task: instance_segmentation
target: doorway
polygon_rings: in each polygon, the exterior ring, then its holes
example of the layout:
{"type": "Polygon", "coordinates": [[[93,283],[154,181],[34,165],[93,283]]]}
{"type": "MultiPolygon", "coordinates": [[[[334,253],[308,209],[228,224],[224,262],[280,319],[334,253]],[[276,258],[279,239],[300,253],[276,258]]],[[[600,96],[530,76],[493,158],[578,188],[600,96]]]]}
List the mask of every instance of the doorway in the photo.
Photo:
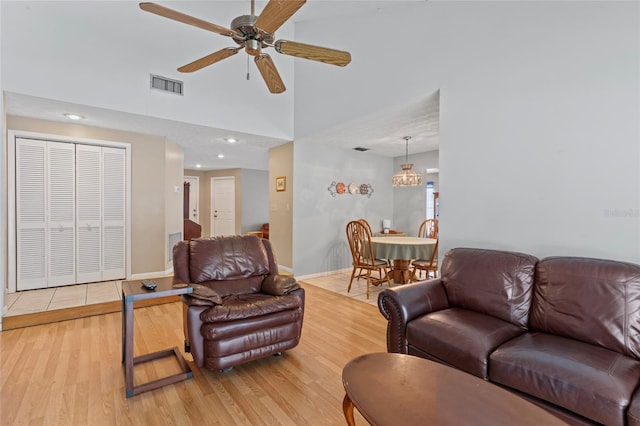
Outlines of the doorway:
{"type": "Polygon", "coordinates": [[[189,219],[195,223],[200,224],[199,205],[200,193],[199,184],[199,176],[184,176],[184,180],[189,183],[189,219]]]}
{"type": "Polygon", "coordinates": [[[222,236],[235,235],[235,176],[229,176],[225,177],[211,177],[211,216],[210,221],[211,225],[210,230],[211,236],[222,236]]]}

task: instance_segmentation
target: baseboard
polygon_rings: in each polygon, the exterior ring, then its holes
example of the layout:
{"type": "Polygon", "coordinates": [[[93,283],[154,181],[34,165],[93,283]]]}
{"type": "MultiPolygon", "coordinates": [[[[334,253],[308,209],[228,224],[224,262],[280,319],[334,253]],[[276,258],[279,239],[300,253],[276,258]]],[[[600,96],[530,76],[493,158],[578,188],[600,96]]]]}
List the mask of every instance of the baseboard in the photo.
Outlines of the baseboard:
{"type": "Polygon", "coordinates": [[[293,274],[293,269],[291,268],[280,265],[278,265],[279,272],[280,271],[284,271],[290,274],[293,274]]]}
{"type": "Polygon", "coordinates": [[[330,271],[327,271],[319,273],[305,275],[303,276],[296,276],[296,279],[301,280],[310,279],[327,276],[338,273],[350,273],[352,270],[352,268],[346,268],[342,269],[330,271]]]}
{"type": "Polygon", "coordinates": [[[138,280],[154,278],[172,275],[173,273],[173,268],[169,268],[171,269],[168,269],[163,272],[162,271],[145,273],[136,274],[132,274],[131,277],[127,278],[127,280],[138,280]]]}

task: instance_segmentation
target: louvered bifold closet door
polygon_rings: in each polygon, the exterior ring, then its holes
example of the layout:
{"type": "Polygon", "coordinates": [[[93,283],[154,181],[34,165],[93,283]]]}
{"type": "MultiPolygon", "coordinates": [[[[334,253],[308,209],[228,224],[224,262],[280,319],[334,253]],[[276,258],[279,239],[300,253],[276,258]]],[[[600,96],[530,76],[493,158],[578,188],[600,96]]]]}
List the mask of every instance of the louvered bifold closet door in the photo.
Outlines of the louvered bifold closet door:
{"type": "Polygon", "coordinates": [[[47,188],[48,224],[47,229],[48,235],[48,287],[76,284],[76,268],[75,261],[76,257],[75,242],[75,145],[69,143],[47,142],[47,188]]]}
{"type": "Polygon", "coordinates": [[[77,249],[76,253],[77,271],[77,283],[102,281],[102,148],[97,146],[76,145],[76,221],[77,249]]]}
{"type": "Polygon", "coordinates": [[[46,287],[48,279],[47,263],[48,259],[47,247],[46,186],[46,142],[36,140],[16,139],[16,227],[17,239],[16,243],[17,266],[17,290],[26,290],[46,287]]]}
{"type": "Polygon", "coordinates": [[[102,172],[103,194],[103,248],[102,252],[103,272],[103,280],[112,280],[125,278],[125,175],[126,171],[125,166],[126,162],[125,149],[102,147],[103,167],[102,172]]]}

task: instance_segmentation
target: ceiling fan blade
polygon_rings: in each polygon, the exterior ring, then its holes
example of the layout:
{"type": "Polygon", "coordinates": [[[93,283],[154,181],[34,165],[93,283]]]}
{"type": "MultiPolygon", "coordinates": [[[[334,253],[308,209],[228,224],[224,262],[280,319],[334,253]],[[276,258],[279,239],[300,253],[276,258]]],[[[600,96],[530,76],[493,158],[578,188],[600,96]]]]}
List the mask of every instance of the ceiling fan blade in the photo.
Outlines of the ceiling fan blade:
{"type": "Polygon", "coordinates": [[[139,7],[143,10],[157,15],[193,26],[219,34],[232,37],[241,37],[241,35],[235,31],[188,15],[182,13],[151,2],[139,3],[139,7]]]}
{"type": "Polygon", "coordinates": [[[286,88],[271,58],[268,54],[262,54],[258,56],[255,56],[254,60],[268,88],[271,93],[280,93],[285,92],[286,88]]]}
{"type": "Polygon", "coordinates": [[[339,66],[345,66],[351,62],[351,56],[349,52],[312,45],[305,44],[286,40],[277,40],[274,46],[277,52],[288,55],[339,66]]]}
{"type": "Polygon", "coordinates": [[[235,48],[227,47],[229,48],[224,48],[211,54],[178,68],[178,72],[188,73],[193,72],[220,61],[234,55],[238,52],[240,48],[235,48]]]}
{"type": "Polygon", "coordinates": [[[269,33],[273,33],[281,26],[299,9],[305,4],[306,0],[270,0],[261,13],[255,23],[255,26],[269,33]]]}

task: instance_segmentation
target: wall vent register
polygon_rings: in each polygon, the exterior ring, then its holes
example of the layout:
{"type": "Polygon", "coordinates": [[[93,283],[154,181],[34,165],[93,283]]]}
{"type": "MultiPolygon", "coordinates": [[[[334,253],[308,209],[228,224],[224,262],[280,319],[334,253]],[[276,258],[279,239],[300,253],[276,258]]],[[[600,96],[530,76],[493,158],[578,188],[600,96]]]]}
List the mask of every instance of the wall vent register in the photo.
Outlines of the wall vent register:
{"type": "Polygon", "coordinates": [[[183,95],[183,81],[175,80],[151,74],[150,79],[151,88],[154,89],[176,94],[183,95]]]}

